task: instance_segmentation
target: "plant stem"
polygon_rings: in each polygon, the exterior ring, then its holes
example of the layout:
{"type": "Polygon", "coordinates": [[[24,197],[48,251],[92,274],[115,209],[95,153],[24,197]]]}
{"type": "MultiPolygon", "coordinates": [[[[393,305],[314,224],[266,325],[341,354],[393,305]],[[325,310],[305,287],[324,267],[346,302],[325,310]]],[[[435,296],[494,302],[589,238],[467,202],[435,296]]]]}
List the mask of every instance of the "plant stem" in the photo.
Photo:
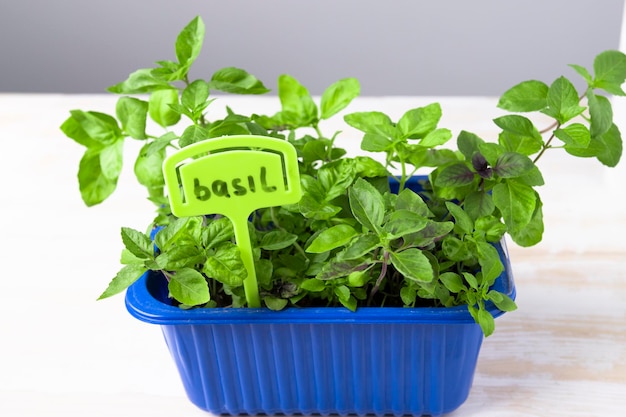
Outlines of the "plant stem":
{"type": "MultiPolygon", "coordinates": [[[[554,132],[552,134],[548,140],[543,146],[541,150],[538,155],[534,158],[533,163],[536,164],[537,162],[545,152],[546,150],[550,148],[550,145],[555,136],[554,132]]],[[[559,128],[560,124],[556,123],[556,128],[555,130],[559,128]]]]}
{"type": "Polygon", "coordinates": [[[383,257],[381,272],[378,277],[374,287],[372,289],[369,296],[368,303],[371,303],[375,294],[377,293],[382,281],[386,275],[388,263],[389,263],[389,252],[385,251],[383,257]]]}
{"type": "MultiPolygon", "coordinates": [[[[544,134],[553,129],[553,133],[545,144],[540,152],[533,161],[535,164],[538,160],[545,152],[550,146],[551,141],[555,138],[554,130],[558,130],[561,125],[557,120],[547,127],[539,131],[540,134],[544,134]]],[[[579,96],[579,104],[586,95],[586,92],[579,96]]]]}
{"type": "Polygon", "coordinates": [[[330,142],[327,148],[326,159],[327,162],[330,162],[332,157],[332,152],[334,148],[334,143],[336,139],[340,132],[341,131],[337,131],[332,137],[330,140],[330,142]]]}
{"type": "Polygon", "coordinates": [[[165,277],[168,283],[169,283],[172,277],[172,274],[164,270],[161,270],[161,271],[165,277]]]}
{"type": "Polygon", "coordinates": [[[553,129],[557,128],[558,124],[559,125],[558,121],[556,121],[547,127],[539,131],[540,134],[544,134],[553,129]]]}
{"type": "Polygon", "coordinates": [[[405,159],[400,159],[401,167],[401,178],[400,182],[399,191],[401,191],[405,188],[405,184],[407,179],[406,168],[406,164],[404,160],[405,159]]]}
{"type": "Polygon", "coordinates": [[[318,137],[318,139],[322,139],[324,137],[317,123],[313,125],[313,127],[315,130],[318,137]]]}

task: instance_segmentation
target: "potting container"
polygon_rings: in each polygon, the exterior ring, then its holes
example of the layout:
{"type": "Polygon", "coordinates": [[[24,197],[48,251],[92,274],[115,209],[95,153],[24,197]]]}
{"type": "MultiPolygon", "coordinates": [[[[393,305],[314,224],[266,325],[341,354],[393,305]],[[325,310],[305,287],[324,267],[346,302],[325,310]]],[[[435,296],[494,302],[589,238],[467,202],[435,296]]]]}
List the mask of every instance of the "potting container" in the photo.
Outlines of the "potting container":
{"type": "MultiPolygon", "coordinates": [[[[148,272],[129,288],[126,295],[126,306],[132,315],[142,321],[160,325],[190,400],[200,408],[215,414],[311,414],[440,415],[454,410],[467,400],[484,334],[464,306],[445,308],[398,308],[368,307],[352,312],[344,308],[290,308],[277,312],[266,309],[226,308],[184,310],[172,305],[168,296],[166,279],[158,273],[148,272]]],[[[515,288],[505,247],[501,243],[497,247],[506,268],[493,287],[514,299],[515,288]]],[[[496,317],[503,313],[489,303],[486,308],[496,317]]]]}

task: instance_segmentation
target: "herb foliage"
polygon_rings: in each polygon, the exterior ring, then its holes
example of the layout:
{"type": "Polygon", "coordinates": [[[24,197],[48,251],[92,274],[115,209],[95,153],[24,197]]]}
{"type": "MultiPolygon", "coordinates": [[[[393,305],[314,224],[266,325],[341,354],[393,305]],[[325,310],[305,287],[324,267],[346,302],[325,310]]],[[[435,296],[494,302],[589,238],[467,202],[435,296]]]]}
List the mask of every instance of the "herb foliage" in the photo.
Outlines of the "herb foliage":
{"type": "Polygon", "coordinates": [[[176,61],[157,61],[157,67],[137,70],[108,90],[120,95],[114,115],[75,109],[61,127],[63,133],[87,149],[79,165],[78,179],[81,196],[88,207],[99,204],[114,192],[121,172],[123,143],[129,138],[144,142],[133,168],[137,177],[158,209],[154,225],[160,227],[152,239],[149,234],[123,227],[122,268],[99,298],[105,298],[123,291],[147,270],[161,271],[168,280],[170,294],[181,307],[245,307],[243,281],[246,276],[229,220],[220,216],[175,218],[169,213],[161,166],[167,151],[223,135],[255,134],[281,138],[295,145],[299,156],[303,196],[298,204],[259,210],[249,219],[256,269],[264,305],[276,311],[290,306],[344,306],[352,311],[361,306],[443,306],[466,305],[487,336],[494,331],[494,320],[484,307],[488,301],[505,311],[515,310],[515,303],[507,296],[490,288],[504,269],[494,245],[506,234],[521,247],[540,243],[543,231],[542,201],[536,189],[545,183],[537,163],[547,150],[560,149],[573,156],[595,158],[608,167],[617,165],[622,152],[622,141],[607,94],[623,96],[622,84],[626,78],[626,54],[608,50],[596,56],[592,71],[577,65],[570,66],[584,79],[588,87],[581,94],[565,76],[549,85],[535,79],[517,84],[502,95],[497,106],[511,113],[493,120],[501,130],[495,143],[464,130],[456,138],[457,151],[444,147],[453,137],[451,130],[438,127],[442,112],[438,103],[408,110],[396,122],[380,111],[345,114],[345,123],[362,132],[361,150],[383,155],[376,159],[365,156],[350,158],[335,143],[339,131],[329,136],[321,131],[320,122],[337,115],[359,94],[359,82],[353,78],[342,79],[327,88],[318,104],[296,79],[286,74],[278,78],[279,113],[242,115],[229,108],[224,119],[208,120],[205,112],[214,100],[211,93],[263,94],[269,91],[260,80],[242,69],[230,67],[218,70],[208,79],[189,79],[189,70],[202,49],[205,27],[198,16],[183,29],[175,43],[176,61]],[[432,168],[420,194],[408,188],[406,183],[420,168],[432,168]],[[541,130],[524,114],[539,112],[553,119],[553,125],[541,130]],[[148,118],[166,129],[161,135],[147,132],[148,118]],[[185,123],[185,127],[179,135],[170,128],[185,123]],[[399,193],[390,192],[390,182],[398,185],[399,193]]]}

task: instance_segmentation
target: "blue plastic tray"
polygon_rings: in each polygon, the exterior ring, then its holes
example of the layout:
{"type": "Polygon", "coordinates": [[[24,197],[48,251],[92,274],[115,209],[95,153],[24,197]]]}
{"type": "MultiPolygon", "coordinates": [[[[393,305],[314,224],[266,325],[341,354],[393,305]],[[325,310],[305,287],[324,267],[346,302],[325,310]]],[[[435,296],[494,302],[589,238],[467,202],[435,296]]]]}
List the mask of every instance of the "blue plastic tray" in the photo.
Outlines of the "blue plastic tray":
{"type": "MultiPolygon", "coordinates": [[[[204,309],[182,310],[172,305],[167,297],[166,281],[160,274],[149,272],[127,290],[126,305],[131,314],[142,321],[161,325],[167,344],[176,363],[189,398],[198,407],[215,414],[311,414],[440,415],[454,410],[466,400],[472,384],[477,358],[483,338],[482,332],[464,306],[448,308],[360,308],[355,313],[343,308],[291,308],[278,312],[261,309],[204,309]]],[[[494,286],[514,299],[515,288],[506,250],[497,245],[506,268],[494,286]]],[[[496,317],[503,313],[491,304],[488,309],[496,317]]]]}

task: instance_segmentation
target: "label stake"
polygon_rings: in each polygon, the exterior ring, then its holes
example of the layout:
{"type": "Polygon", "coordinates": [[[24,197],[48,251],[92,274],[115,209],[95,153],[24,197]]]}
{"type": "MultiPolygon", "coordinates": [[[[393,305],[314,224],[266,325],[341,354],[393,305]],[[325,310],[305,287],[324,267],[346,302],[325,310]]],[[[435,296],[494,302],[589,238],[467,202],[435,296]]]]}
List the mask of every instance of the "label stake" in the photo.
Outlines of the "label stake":
{"type": "Polygon", "coordinates": [[[296,149],[288,141],[264,136],[240,135],[208,139],[183,148],[166,158],[163,164],[163,171],[172,213],[178,217],[183,217],[218,214],[228,217],[233,225],[237,245],[248,276],[244,281],[244,288],[248,307],[261,307],[248,224],[249,216],[257,209],[297,203],[301,197],[301,191],[296,149]]]}

